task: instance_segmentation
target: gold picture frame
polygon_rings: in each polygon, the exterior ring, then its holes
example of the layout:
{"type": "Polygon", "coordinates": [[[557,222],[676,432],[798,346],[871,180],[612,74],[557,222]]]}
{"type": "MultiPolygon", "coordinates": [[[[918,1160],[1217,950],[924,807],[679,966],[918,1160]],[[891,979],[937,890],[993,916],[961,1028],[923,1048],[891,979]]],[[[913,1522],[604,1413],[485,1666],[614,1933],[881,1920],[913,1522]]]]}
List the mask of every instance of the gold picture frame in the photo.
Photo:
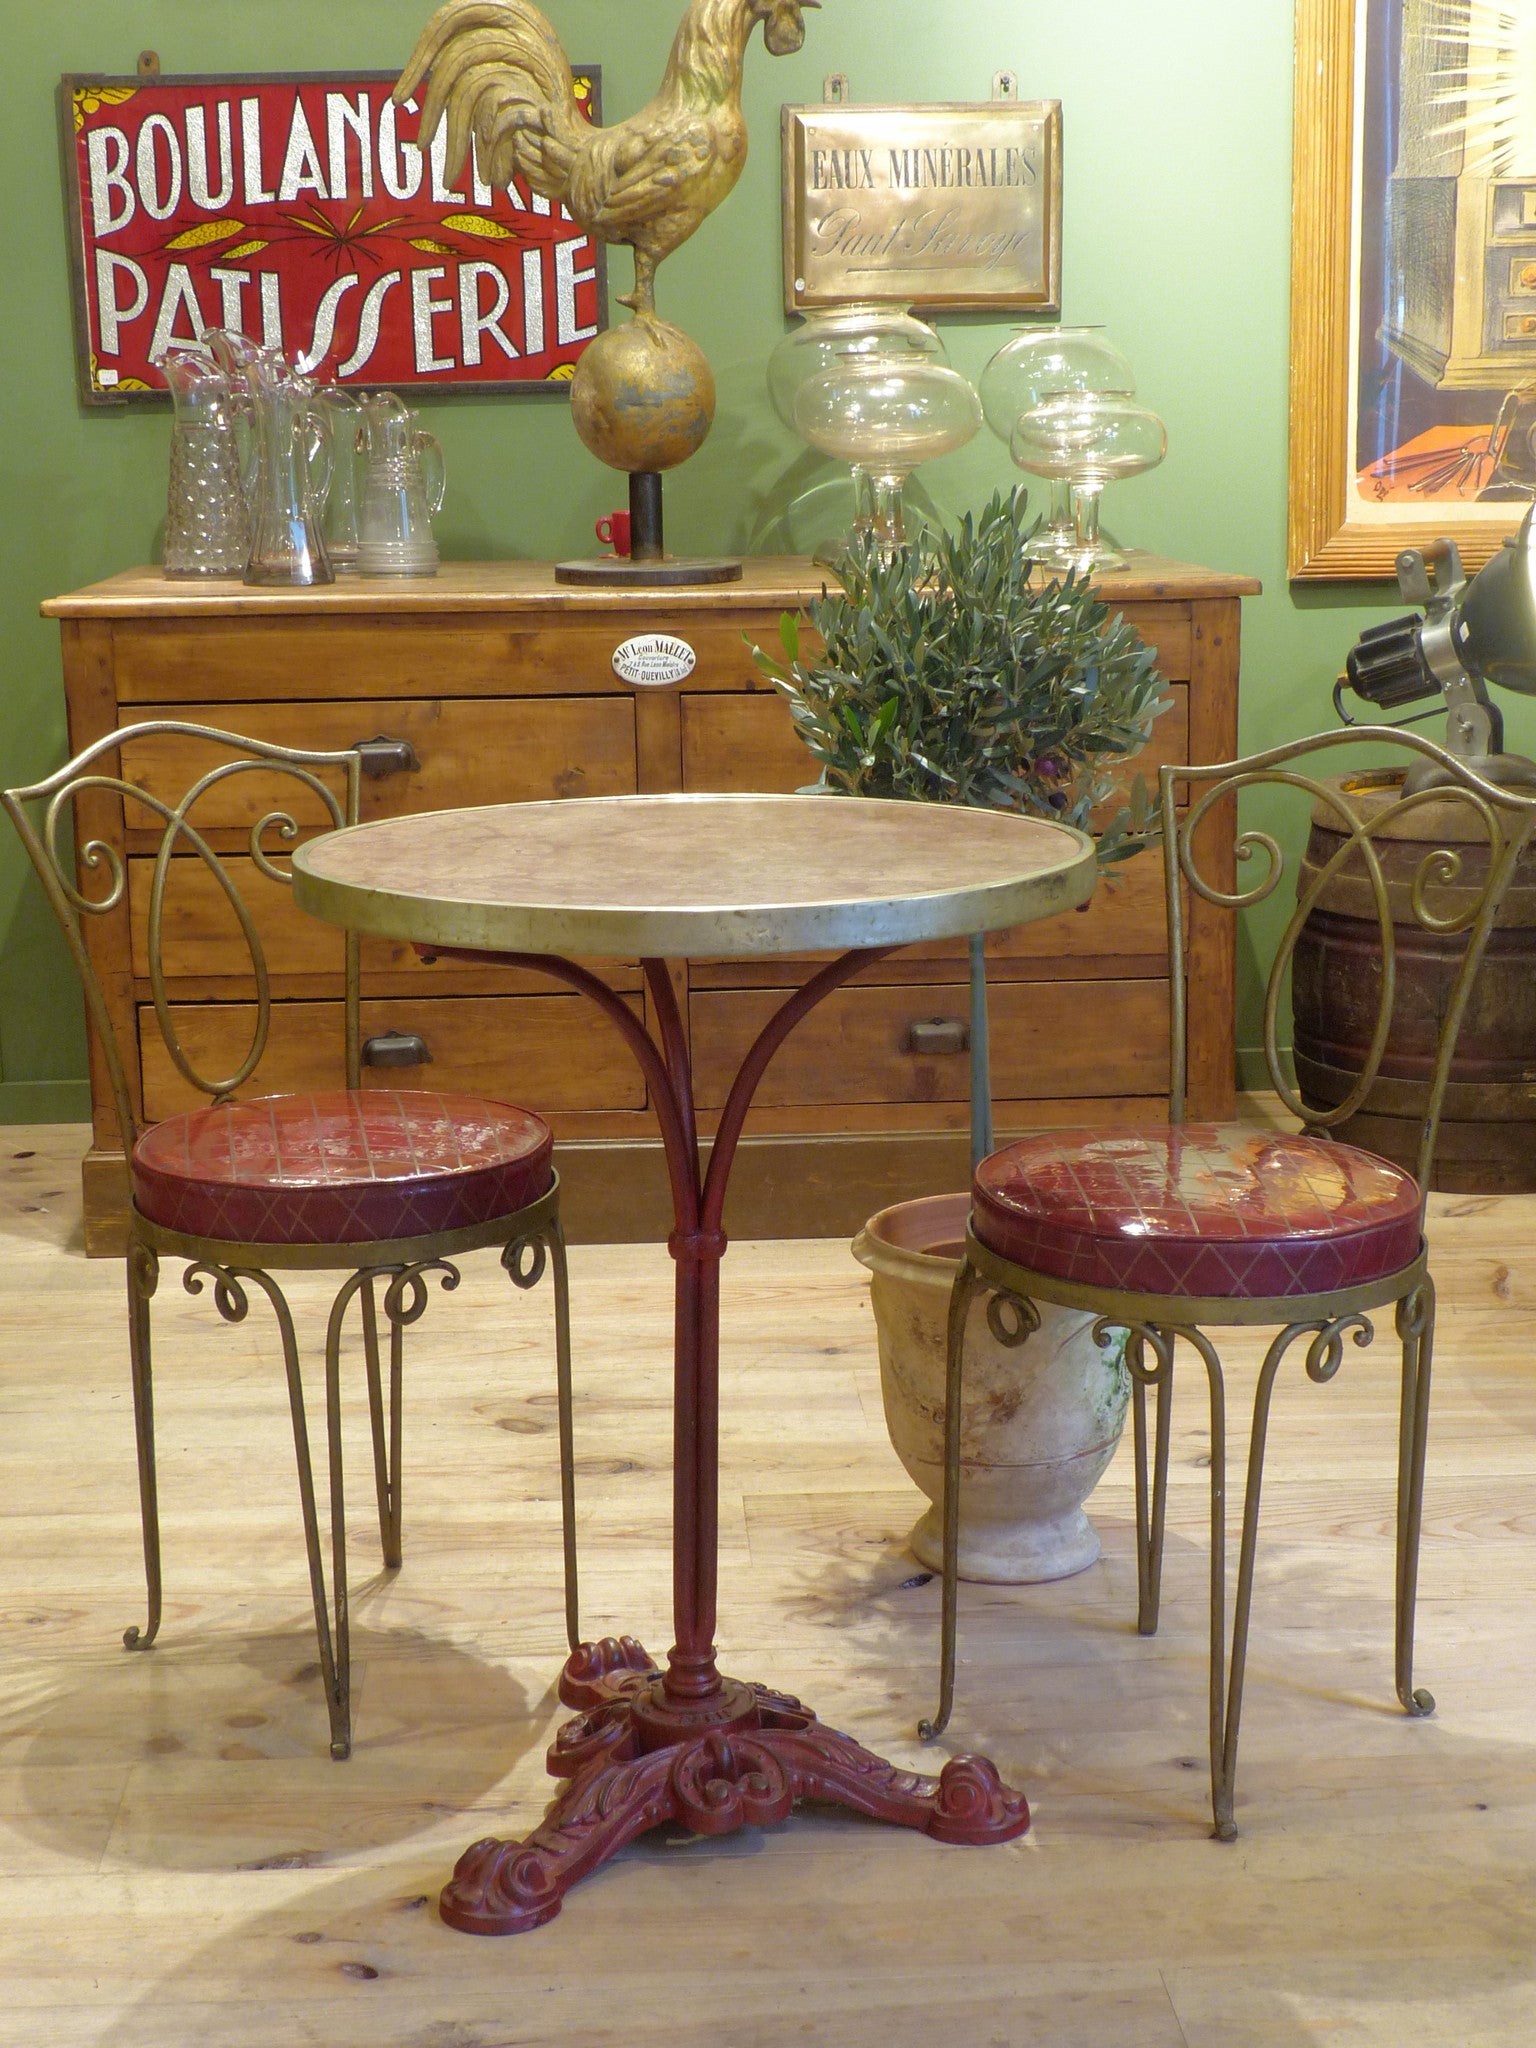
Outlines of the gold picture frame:
{"type": "MultiPolygon", "coordinates": [[[[1528,331],[1494,297],[1522,293],[1525,245],[1536,263],[1536,175],[1536,166],[1488,157],[1479,173],[1472,145],[1477,120],[1492,128],[1499,86],[1475,48],[1459,55],[1466,81],[1456,176],[1405,175],[1445,169],[1432,160],[1410,161],[1404,140],[1414,123],[1414,88],[1421,88],[1420,159],[1444,153],[1445,101],[1432,84],[1447,55],[1432,43],[1450,32],[1425,0],[1405,0],[1396,46],[1384,35],[1384,0],[1297,0],[1294,112],[1288,571],[1296,581],[1391,577],[1399,551],[1449,534],[1470,569],[1481,565],[1518,523],[1531,497],[1486,503],[1521,478],[1510,433],[1536,418],[1536,321],[1528,331]],[[1417,322],[1386,311],[1385,264],[1367,274],[1359,253],[1370,239],[1386,251],[1396,226],[1392,210],[1421,202],[1427,194],[1447,223],[1433,290],[1420,292],[1417,322]],[[1368,96],[1395,63],[1393,130],[1368,96]],[[1385,427],[1381,386],[1397,378],[1409,400],[1385,427]]],[[[1536,14],[1536,0],[1467,0],[1458,17],[1463,42],[1477,43],[1482,15],[1536,14]]],[[[1419,221],[1411,221],[1417,254],[1427,245],[1419,221]]]]}

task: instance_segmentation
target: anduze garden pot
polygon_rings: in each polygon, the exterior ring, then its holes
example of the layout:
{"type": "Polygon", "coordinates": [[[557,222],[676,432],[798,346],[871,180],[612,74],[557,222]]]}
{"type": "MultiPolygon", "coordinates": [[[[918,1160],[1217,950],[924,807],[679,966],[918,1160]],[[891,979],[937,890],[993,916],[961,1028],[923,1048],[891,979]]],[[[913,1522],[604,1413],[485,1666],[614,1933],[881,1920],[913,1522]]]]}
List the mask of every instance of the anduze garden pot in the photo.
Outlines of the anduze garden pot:
{"type": "MultiPolygon", "coordinates": [[[[1082,1506],[1114,1455],[1124,1425],[1130,1388],[1122,1338],[1102,1349],[1093,1340],[1091,1314],[1040,1304],[1042,1326],[1021,1348],[1008,1350],[991,1337],[984,1293],[974,1303],[966,1335],[958,1569],[962,1578],[993,1582],[1037,1582],[1070,1576],[1097,1560],[1101,1543],[1082,1506]]],[[[897,1204],[874,1215],[854,1239],[853,1254],[870,1272],[886,1419],[893,1445],[910,1477],[934,1504],[918,1521],[909,1540],[918,1560],[935,1571],[942,1566],[942,1487],[946,1334],[949,1297],[962,1252],[969,1197],[955,1193],[897,1204]]]]}

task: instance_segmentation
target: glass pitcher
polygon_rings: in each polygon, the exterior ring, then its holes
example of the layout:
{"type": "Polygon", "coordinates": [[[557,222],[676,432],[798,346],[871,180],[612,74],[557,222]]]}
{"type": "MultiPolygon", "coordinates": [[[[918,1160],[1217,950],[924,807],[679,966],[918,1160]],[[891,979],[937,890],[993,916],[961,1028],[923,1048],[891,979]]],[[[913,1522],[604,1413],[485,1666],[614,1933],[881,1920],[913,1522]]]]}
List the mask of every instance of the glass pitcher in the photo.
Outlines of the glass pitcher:
{"type": "Polygon", "coordinates": [[[415,426],[416,417],[393,394],[381,393],[361,401],[363,469],[357,567],[364,576],[435,575],[440,558],[430,522],[442,506],[445,488],[445,459],[437,438],[415,426]]]}
{"type": "Polygon", "coordinates": [[[264,586],[310,586],[328,584],[336,580],[321,530],[321,516],[330,481],[332,426],[312,381],[292,368],[279,353],[244,344],[244,370],[254,421],[256,468],[252,544],[244,572],[245,583],[264,586]]]}
{"type": "Polygon", "coordinates": [[[163,567],[166,577],[180,579],[240,575],[250,549],[250,526],[237,430],[237,414],[243,401],[243,389],[201,349],[174,348],[160,360],[174,405],[170,452],[163,567]]]}
{"type": "Polygon", "coordinates": [[[332,385],[321,388],[318,399],[330,416],[332,431],[332,464],[330,486],[325,501],[322,530],[327,554],[338,577],[358,573],[359,537],[358,518],[361,474],[362,432],[359,399],[348,390],[332,385]]]}

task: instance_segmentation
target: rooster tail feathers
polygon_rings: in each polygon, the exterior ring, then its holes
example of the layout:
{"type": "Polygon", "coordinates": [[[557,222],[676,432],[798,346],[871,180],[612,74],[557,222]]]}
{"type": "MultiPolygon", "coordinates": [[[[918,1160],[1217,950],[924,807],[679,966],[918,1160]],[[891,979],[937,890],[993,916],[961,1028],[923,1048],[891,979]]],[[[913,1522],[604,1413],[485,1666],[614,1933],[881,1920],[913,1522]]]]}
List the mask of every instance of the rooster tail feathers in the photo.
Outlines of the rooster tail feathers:
{"type": "Polygon", "coordinates": [[[472,135],[480,143],[485,174],[503,183],[519,170],[547,197],[561,198],[572,159],[589,129],[575,97],[570,63],[552,26],[530,0],[447,0],[426,25],[392,94],[398,104],[412,96],[425,78],[428,83],[421,114],[420,141],[425,148],[447,114],[447,175],[455,176],[469,154],[472,135]]]}

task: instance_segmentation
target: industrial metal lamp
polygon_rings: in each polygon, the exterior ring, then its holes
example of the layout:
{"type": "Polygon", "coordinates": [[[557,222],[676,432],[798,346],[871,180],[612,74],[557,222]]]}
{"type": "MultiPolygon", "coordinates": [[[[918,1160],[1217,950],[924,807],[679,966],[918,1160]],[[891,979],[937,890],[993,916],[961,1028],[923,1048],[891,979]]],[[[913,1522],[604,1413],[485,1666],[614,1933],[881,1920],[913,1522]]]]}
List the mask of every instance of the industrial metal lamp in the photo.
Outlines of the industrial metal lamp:
{"type": "MultiPolygon", "coordinates": [[[[1347,675],[1335,688],[1335,705],[1345,723],[1353,723],[1340,698],[1346,685],[1381,713],[1441,695],[1449,712],[1445,748],[1489,781],[1508,787],[1536,788],[1536,761],[1503,752],[1503,714],[1488,696],[1488,684],[1536,696],[1536,550],[1533,546],[1533,504],[1516,535],[1509,538],[1475,577],[1465,577],[1455,543],[1443,538],[1426,550],[1406,549],[1396,563],[1403,599],[1423,608],[1424,617],[1410,615],[1367,629],[1346,658],[1347,675]]],[[[1408,790],[1433,786],[1442,776],[1428,763],[1409,774],[1408,790]]]]}

